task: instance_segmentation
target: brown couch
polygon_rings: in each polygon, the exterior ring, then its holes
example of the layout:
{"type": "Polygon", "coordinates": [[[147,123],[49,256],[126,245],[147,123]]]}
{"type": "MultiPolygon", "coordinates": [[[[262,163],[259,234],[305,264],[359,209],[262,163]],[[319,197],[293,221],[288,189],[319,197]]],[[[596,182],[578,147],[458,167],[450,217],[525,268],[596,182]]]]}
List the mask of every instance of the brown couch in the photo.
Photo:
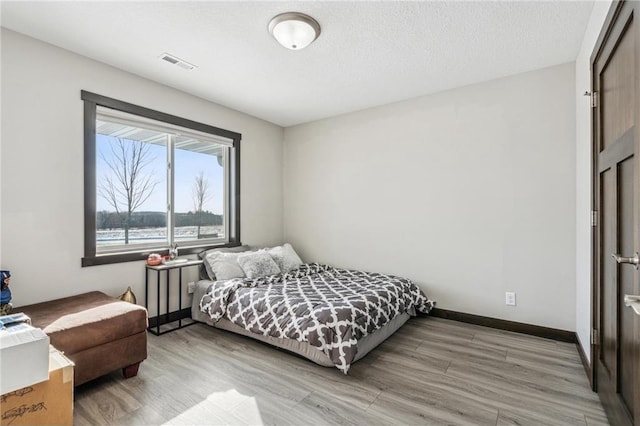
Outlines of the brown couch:
{"type": "Polygon", "coordinates": [[[140,362],[147,358],[147,338],[146,331],[148,322],[146,308],[118,300],[103,293],[95,291],[74,296],[13,309],[17,312],[23,312],[31,318],[33,327],[41,328],[50,336],[50,343],[75,363],[74,376],[74,384],[76,386],[121,368],[125,377],[136,376],[140,362]]]}

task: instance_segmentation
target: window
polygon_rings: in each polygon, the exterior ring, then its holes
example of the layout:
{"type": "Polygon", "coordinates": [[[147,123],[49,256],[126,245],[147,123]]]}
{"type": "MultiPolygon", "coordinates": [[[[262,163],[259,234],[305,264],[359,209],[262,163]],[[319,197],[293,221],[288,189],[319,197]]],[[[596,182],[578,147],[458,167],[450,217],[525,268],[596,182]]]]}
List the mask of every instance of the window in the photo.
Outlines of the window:
{"type": "Polygon", "coordinates": [[[240,134],[82,91],[85,119],[85,252],[81,265],[86,266],[143,259],[148,252],[165,252],[172,244],[177,244],[181,253],[193,253],[207,247],[239,245],[239,152],[240,134]]]}

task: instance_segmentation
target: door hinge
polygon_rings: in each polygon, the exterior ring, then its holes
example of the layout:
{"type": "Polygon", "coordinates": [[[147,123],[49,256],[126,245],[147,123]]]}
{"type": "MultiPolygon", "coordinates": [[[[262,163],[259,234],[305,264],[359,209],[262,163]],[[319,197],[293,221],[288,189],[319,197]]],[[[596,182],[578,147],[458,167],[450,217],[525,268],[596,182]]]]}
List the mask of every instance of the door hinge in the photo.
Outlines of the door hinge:
{"type": "Polygon", "coordinates": [[[598,105],[598,92],[596,92],[594,91],[591,95],[591,104],[592,108],[596,108],[598,105]]]}
{"type": "Polygon", "coordinates": [[[591,336],[591,344],[593,345],[597,345],[599,344],[599,340],[598,331],[597,329],[592,329],[591,336]]]}
{"type": "Polygon", "coordinates": [[[593,227],[598,226],[598,212],[594,210],[592,210],[591,213],[591,226],[593,227]]]}

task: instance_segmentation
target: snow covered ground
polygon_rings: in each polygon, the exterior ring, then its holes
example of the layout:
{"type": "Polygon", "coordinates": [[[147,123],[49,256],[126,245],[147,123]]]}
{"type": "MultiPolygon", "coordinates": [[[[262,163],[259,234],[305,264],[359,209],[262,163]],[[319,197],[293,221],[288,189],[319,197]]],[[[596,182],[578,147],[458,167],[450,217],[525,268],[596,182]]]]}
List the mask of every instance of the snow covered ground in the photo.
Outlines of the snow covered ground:
{"type": "MultiPolygon", "coordinates": [[[[133,228],[129,230],[129,239],[130,243],[134,243],[167,242],[167,227],[163,228],[133,228]]],[[[96,241],[98,246],[103,246],[120,244],[124,244],[124,229],[109,229],[107,230],[97,230],[96,235],[96,241]]],[[[175,227],[174,235],[176,242],[185,241],[192,241],[197,239],[197,226],[175,227]]],[[[224,228],[221,226],[203,226],[200,231],[201,237],[212,238],[224,238],[224,228]]]]}

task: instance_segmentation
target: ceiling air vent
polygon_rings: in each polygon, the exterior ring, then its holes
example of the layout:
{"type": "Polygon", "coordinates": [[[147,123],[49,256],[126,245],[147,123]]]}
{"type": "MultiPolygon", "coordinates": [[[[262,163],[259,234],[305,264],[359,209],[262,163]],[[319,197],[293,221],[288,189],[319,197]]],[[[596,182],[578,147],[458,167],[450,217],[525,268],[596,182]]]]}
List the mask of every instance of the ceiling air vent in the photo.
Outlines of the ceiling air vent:
{"type": "Polygon", "coordinates": [[[181,68],[189,71],[194,69],[198,67],[178,58],[170,54],[165,52],[159,58],[173,65],[175,65],[181,68]]]}

